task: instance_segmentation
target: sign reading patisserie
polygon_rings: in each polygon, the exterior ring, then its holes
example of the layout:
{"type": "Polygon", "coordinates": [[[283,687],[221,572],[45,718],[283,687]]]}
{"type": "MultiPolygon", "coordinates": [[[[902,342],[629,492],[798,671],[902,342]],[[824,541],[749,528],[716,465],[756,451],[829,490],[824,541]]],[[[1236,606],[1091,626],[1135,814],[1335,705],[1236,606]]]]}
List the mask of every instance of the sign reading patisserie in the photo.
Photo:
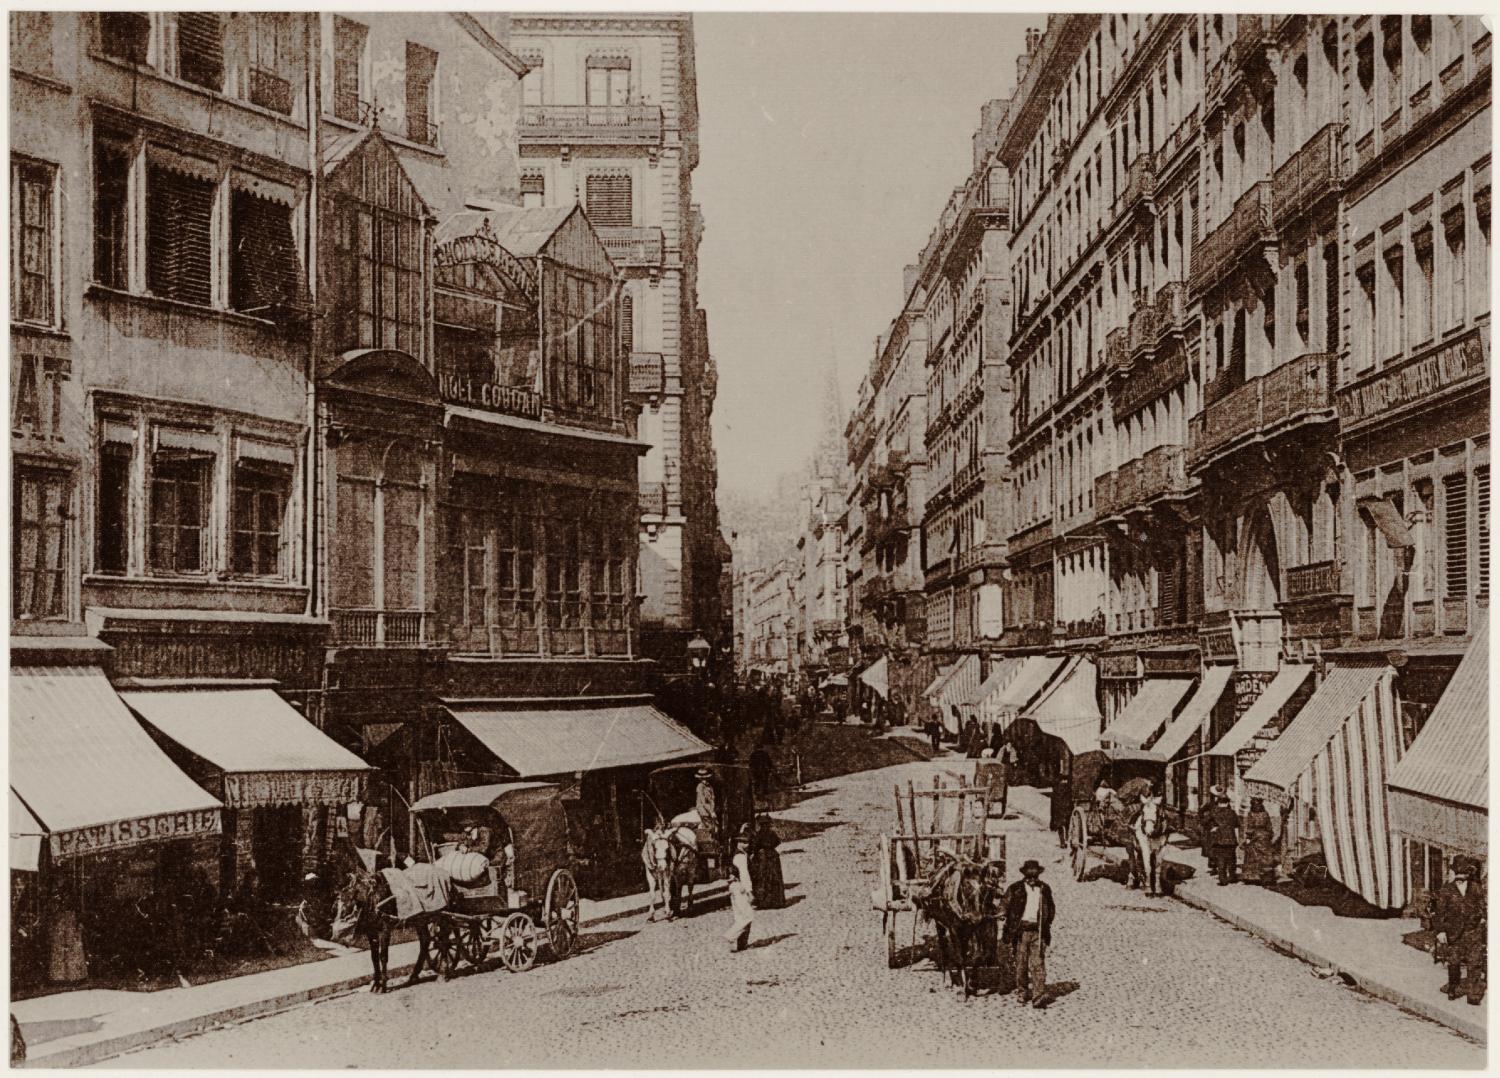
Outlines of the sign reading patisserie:
{"type": "Polygon", "coordinates": [[[1363,382],[1351,386],[1338,393],[1338,409],[1341,421],[1356,423],[1431,397],[1453,386],[1484,374],[1488,365],[1487,335],[1476,329],[1464,336],[1418,358],[1363,382]]]}
{"type": "Polygon", "coordinates": [[[50,834],[50,846],[53,857],[59,859],[151,842],[213,834],[220,832],[220,809],[212,808],[140,817],[50,834]]]}

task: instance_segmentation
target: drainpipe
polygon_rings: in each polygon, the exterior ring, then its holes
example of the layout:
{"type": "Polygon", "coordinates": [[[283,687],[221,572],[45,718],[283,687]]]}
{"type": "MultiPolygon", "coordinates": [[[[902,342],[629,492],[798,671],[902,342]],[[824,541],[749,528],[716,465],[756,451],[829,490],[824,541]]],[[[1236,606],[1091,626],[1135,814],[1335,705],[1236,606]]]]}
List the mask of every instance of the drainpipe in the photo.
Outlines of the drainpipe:
{"type": "Polygon", "coordinates": [[[317,525],[321,510],[317,401],[315,387],[316,372],[318,277],[318,207],[321,187],[320,96],[321,15],[315,12],[308,15],[305,42],[306,64],[306,105],[310,178],[305,228],[308,299],[313,315],[308,322],[304,374],[308,451],[305,472],[304,546],[307,571],[307,597],[304,612],[310,616],[318,613],[322,606],[317,595],[322,582],[319,572],[321,533],[317,525]]]}

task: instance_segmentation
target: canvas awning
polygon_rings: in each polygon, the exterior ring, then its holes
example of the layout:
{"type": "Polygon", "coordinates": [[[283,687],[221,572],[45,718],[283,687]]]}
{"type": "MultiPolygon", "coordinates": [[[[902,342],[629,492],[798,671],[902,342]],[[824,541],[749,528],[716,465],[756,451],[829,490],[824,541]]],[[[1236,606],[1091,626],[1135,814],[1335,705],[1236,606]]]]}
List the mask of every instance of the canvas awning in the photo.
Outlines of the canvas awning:
{"type": "Polygon", "coordinates": [[[222,773],[223,801],[227,808],[242,809],[289,805],[338,805],[360,800],[362,780],[370,768],[364,761],[319,730],[270,688],[124,692],[121,697],[147,724],[222,773]]]}
{"type": "Polygon", "coordinates": [[[819,686],[822,688],[840,688],[847,687],[848,683],[848,679],[847,675],[841,674],[835,674],[824,678],[819,686]]]}
{"type": "Polygon", "coordinates": [[[1410,529],[1389,498],[1375,497],[1367,497],[1359,500],[1358,507],[1369,515],[1375,525],[1385,538],[1388,546],[1396,550],[1403,550],[1414,546],[1415,542],[1410,529]]]}
{"type": "Polygon", "coordinates": [[[1033,720],[1044,733],[1060,738],[1074,755],[1099,750],[1102,719],[1096,696],[1097,668],[1092,660],[1076,656],[1068,660],[1068,669],[1046,689],[1024,716],[1033,720]]]}
{"type": "Polygon", "coordinates": [[[959,710],[971,703],[979,687],[981,668],[981,661],[978,655],[970,653],[963,656],[939,691],[935,700],[943,721],[950,733],[958,733],[962,717],[959,710]]]}
{"type": "Polygon", "coordinates": [[[1395,910],[1406,903],[1406,883],[1399,837],[1388,825],[1386,782],[1402,751],[1392,683],[1395,671],[1387,665],[1334,667],[1295,718],[1244,777],[1251,794],[1283,804],[1292,798],[1313,808],[1319,827],[1324,856],[1330,876],[1378,907],[1395,910]]]}
{"type": "Polygon", "coordinates": [[[1437,846],[1460,850],[1483,859],[1487,857],[1488,735],[1488,621],[1481,622],[1466,653],[1423,728],[1391,772],[1388,781],[1393,828],[1408,837],[1437,846]]]}
{"type": "Polygon", "coordinates": [[[45,837],[45,830],[12,789],[9,802],[9,866],[11,871],[37,871],[39,867],[41,843],[45,837]]]}
{"type": "Polygon", "coordinates": [[[171,839],[220,833],[222,804],[187,776],[167,756],[132,715],[98,667],[86,666],[13,667],[10,685],[10,784],[48,834],[51,857],[56,860],[171,839]]]}
{"type": "Polygon", "coordinates": [[[981,701],[981,714],[985,721],[998,723],[1003,731],[1026,708],[1063,666],[1064,657],[1032,655],[1025,658],[1020,668],[1000,690],[991,694],[981,701]]]}
{"type": "Polygon", "coordinates": [[[1232,757],[1248,745],[1255,736],[1272,722],[1310,675],[1313,667],[1305,664],[1288,664],[1281,668],[1270,683],[1236,723],[1209,751],[1208,755],[1232,757]]]}
{"type": "Polygon", "coordinates": [[[883,699],[889,699],[889,666],[887,656],[882,656],[859,674],[859,680],[873,690],[883,699]]]}
{"type": "Polygon", "coordinates": [[[939,691],[957,667],[956,663],[940,667],[932,682],[927,687],[922,694],[924,699],[931,701],[939,691]]]}
{"type": "Polygon", "coordinates": [[[1101,740],[1107,747],[1141,748],[1148,742],[1166,725],[1192,685],[1191,678],[1149,678],[1111,724],[1105,729],[1101,740]]]}
{"type": "Polygon", "coordinates": [[[568,775],[581,772],[672,761],[708,753],[713,748],[650,704],[641,704],[547,709],[501,710],[481,704],[467,705],[460,701],[450,701],[448,710],[456,720],[520,778],[568,775]]]}
{"type": "Polygon", "coordinates": [[[989,674],[981,684],[975,695],[975,703],[980,711],[982,718],[988,721],[985,710],[988,701],[1005,688],[1019,672],[1025,662],[1020,658],[1006,658],[993,663],[989,674]]]}
{"type": "Polygon", "coordinates": [[[1204,725],[1214,707],[1222,696],[1234,673],[1234,666],[1216,665],[1206,669],[1198,687],[1187,704],[1156,741],[1147,746],[1154,757],[1162,761],[1170,761],[1204,725]]]}

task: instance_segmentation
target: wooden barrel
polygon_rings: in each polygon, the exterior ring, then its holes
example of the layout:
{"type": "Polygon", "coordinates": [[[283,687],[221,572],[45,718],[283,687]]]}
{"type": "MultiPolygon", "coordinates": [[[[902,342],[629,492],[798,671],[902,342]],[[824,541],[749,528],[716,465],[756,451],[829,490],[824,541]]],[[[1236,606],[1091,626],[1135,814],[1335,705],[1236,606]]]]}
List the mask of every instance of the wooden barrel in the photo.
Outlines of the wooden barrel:
{"type": "Polygon", "coordinates": [[[473,852],[450,852],[439,859],[435,865],[447,872],[459,886],[473,886],[487,881],[489,860],[481,854],[473,852]]]}

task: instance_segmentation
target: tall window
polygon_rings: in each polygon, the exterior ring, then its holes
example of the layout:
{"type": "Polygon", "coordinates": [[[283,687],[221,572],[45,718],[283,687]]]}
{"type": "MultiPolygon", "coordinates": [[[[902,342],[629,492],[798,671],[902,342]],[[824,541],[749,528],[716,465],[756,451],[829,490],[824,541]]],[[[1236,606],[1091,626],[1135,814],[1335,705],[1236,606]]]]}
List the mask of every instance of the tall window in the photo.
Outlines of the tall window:
{"type": "Polygon", "coordinates": [[[634,349],[635,336],[634,331],[634,310],[633,297],[627,292],[622,292],[620,299],[620,334],[621,352],[628,356],[634,349]]]}
{"type": "Polygon", "coordinates": [[[406,42],[406,96],[407,136],[411,141],[430,146],[437,144],[437,130],[433,114],[433,94],[438,53],[414,42],[406,42]]]}
{"type": "Polygon", "coordinates": [[[54,243],[54,171],[50,166],[28,162],[15,162],[12,168],[12,314],[15,320],[45,325],[55,325],[57,312],[54,243]]]}
{"type": "Polygon", "coordinates": [[[1323,249],[1323,255],[1325,276],[1324,287],[1325,311],[1325,351],[1334,352],[1338,349],[1340,338],[1339,321],[1340,317],[1339,274],[1339,248],[1337,243],[1327,243],[1323,249]]]}
{"type": "Polygon", "coordinates": [[[122,290],[129,286],[129,265],[127,239],[130,161],[129,151],[124,145],[110,140],[96,132],[94,151],[94,279],[101,284],[122,290]]]}
{"type": "Polygon", "coordinates": [[[1446,476],[1443,481],[1444,503],[1445,565],[1445,596],[1452,599],[1465,597],[1468,587],[1468,476],[1461,473],[1446,476]]]}
{"type": "Polygon", "coordinates": [[[214,90],[222,90],[224,81],[224,56],[222,18],[219,12],[178,12],[177,19],[178,74],[186,81],[214,90]]]}
{"type": "Polygon", "coordinates": [[[1299,345],[1305,346],[1308,342],[1310,327],[1310,293],[1309,270],[1306,260],[1301,258],[1296,265],[1294,275],[1295,299],[1295,325],[1299,345]]]}
{"type": "Polygon", "coordinates": [[[587,104],[593,106],[624,105],[629,103],[631,76],[630,62],[627,58],[615,57],[590,57],[587,62],[587,104]]]}
{"type": "Polygon", "coordinates": [[[546,291],[549,297],[549,394],[554,405],[565,410],[612,414],[614,409],[615,373],[618,354],[613,319],[614,304],[608,283],[560,271],[554,274],[546,291]]]}
{"type": "Polygon", "coordinates": [[[1377,332],[1375,321],[1377,313],[1376,285],[1374,264],[1372,259],[1359,266],[1356,271],[1357,291],[1357,304],[1353,325],[1358,335],[1358,345],[1353,350],[1353,366],[1357,372],[1370,369],[1375,363],[1375,343],[1377,332]]]}
{"type": "Polygon", "coordinates": [[[417,357],[421,355],[422,277],[422,237],[420,221],[352,200],[345,200],[335,222],[335,265],[341,290],[342,344],[346,347],[397,348],[417,357]]]}
{"type": "Polygon", "coordinates": [[[1383,263],[1385,271],[1382,293],[1382,334],[1384,338],[1379,349],[1382,358],[1391,358],[1399,355],[1404,348],[1403,317],[1405,310],[1405,255],[1400,244],[1396,241],[1383,252],[1383,263]]]}
{"type": "Polygon", "coordinates": [[[1414,290],[1409,319],[1414,344],[1430,340],[1433,334],[1434,268],[1433,236],[1431,227],[1427,224],[1413,235],[1412,242],[1414,266],[1413,285],[1414,290]]]}
{"type": "Polygon", "coordinates": [[[366,26],[335,14],[334,19],[334,96],[333,107],[335,117],[348,122],[359,123],[366,121],[363,97],[362,60],[368,31],[366,26]]]}
{"type": "Polygon", "coordinates": [[[254,63],[251,69],[249,90],[251,102],[285,115],[291,114],[293,99],[292,84],[289,77],[295,55],[292,33],[294,15],[282,12],[261,12],[253,15],[254,63]]]}
{"type": "Polygon", "coordinates": [[[71,495],[71,477],[67,472],[17,465],[13,471],[12,504],[13,523],[12,620],[65,619],[68,615],[66,573],[69,555],[69,522],[71,495]]]}
{"type": "Polygon", "coordinates": [[[1402,76],[1402,40],[1401,15],[1389,15],[1381,18],[1382,51],[1387,71],[1385,83],[1386,92],[1384,111],[1387,117],[1392,114],[1399,113],[1404,95],[1402,76]]]}
{"type": "Polygon", "coordinates": [[[230,214],[230,305],[236,311],[261,312],[298,299],[301,270],[293,229],[291,206],[270,198],[263,198],[249,191],[237,189],[232,192],[230,214]]]}
{"type": "Polygon", "coordinates": [[[333,576],[334,604],[339,607],[396,610],[419,609],[424,592],[421,572],[426,494],[421,461],[415,450],[399,443],[391,445],[355,440],[339,447],[338,472],[336,563],[333,576]]]}
{"type": "Polygon", "coordinates": [[[1447,266],[1446,295],[1444,310],[1443,328],[1451,329],[1464,323],[1467,308],[1466,279],[1465,208],[1461,200],[1443,214],[1443,224],[1447,266]]]}
{"type": "Polygon", "coordinates": [[[150,458],[148,526],[149,536],[148,567],[155,571],[190,573],[200,573],[208,569],[209,515],[212,493],[215,436],[209,432],[164,427],[155,429],[156,447],[150,458]]]}
{"type": "Polygon", "coordinates": [[[233,472],[233,498],[231,510],[231,569],[235,574],[272,578],[285,575],[286,512],[292,485],[291,452],[277,449],[248,455],[242,451],[233,472]]]}
{"type": "Polygon", "coordinates": [[[150,162],[147,171],[147,288],[156,295],[207,306],[213,300],[213,210],[217,184],[205,174],[214,166],[196,164],[180,167],[150,162]]]}
{"type": "Polygon", "coordinates": [[[122,421],[106,420],[102,424],[102,438],[99,450],[98,472],[95,570],[100,573],[123,574],[129,570],[130,532],[130,494],[132,465],[134,454],[134,431],[132,426],[122,421]]]}

